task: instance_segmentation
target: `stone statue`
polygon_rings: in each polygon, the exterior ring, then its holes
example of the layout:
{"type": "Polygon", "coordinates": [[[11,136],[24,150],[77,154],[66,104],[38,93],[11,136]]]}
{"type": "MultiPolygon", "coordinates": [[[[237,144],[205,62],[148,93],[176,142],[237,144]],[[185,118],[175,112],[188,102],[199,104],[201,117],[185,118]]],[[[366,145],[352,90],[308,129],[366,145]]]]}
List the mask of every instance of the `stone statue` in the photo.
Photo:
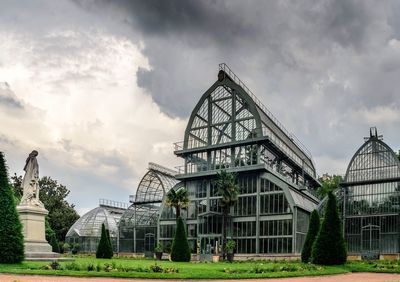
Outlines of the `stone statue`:
{"type": "Polygon", "coordinates": [[[26,161],[25,167],[24,168],[25,174],[22,182],[23,194],[20,204],[21,205],[31,206],[44,207],[43,203],[39,199],[39,166],[36,157],[38,156],[38,152],[34,149],[29,155],[26,161]]]}

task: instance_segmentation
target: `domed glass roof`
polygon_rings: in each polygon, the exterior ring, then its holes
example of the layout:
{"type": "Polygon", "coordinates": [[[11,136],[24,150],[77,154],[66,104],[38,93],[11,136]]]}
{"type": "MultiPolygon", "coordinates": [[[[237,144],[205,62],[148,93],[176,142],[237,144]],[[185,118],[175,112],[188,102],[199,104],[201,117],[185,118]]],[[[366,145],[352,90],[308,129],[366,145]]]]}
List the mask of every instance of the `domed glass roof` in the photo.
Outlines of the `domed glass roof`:
{"type": "Polygon", "coordinates": [[[374,181],[399,178],[400,176],[400,164],[398,158],[390,147],[376,136],[372,135],[360,148],[355,154],[349,164],[345,177],[345,182],[374,181]]]}
{"type": "Polygon", "coordinates": [[[115,217],[104,207],[100,206],[88,212],[79,218],[72,226],[69,230],[66,236],[67,237],[79,236],[80,237],[101,237],[101,232],[102,224],[104,223],[107,230],[109,230],[111,237],[117,237],[118,228],[117,227],[117,221],[115,217]]]}
{"type": "Polygon", "coordinates": [[[153,163],[149,163],[149,170],[142,178],[138,186],[134,203],[128,208],[122,216],[120,222],[121,226],[146,225],[156,225],[162,200],[164,196],[172,187],[178,183],[174,176],[173,176],[176,172],[161,166],[153,163]]]}

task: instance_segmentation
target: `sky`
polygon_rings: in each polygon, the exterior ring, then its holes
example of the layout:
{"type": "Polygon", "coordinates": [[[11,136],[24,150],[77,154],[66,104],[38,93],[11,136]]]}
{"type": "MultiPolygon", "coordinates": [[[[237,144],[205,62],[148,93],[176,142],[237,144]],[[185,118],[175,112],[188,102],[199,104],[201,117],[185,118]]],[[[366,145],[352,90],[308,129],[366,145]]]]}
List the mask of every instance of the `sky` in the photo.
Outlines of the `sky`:
{"type": "Polygon", "coordinates": [[[22,174],[26,157],[34,149],[39,151],[40,174],[53,177],[70,189],[69,199],[81,214],[97,206],[100,198],[128,202],[128,196],[134,194],[139,181],[146,171],[148,162],[154,162],[172,168],[183,163],[173,153],[173,143],[182,140],[189,115],[203,93],[216,81],[219,63],[225,62],[290,131],[294,133],[313,154],[318,173],[344,174],[348,163],[369,132],[369,127],[376,126],[386,142],[396,151],[400,149],[400,1],[337,0],[303,1],[185,0],[158,1],[110,0],[38,0],[28,1],[0,0],[0,151],[5,152],[10,174],[22,174]]]}

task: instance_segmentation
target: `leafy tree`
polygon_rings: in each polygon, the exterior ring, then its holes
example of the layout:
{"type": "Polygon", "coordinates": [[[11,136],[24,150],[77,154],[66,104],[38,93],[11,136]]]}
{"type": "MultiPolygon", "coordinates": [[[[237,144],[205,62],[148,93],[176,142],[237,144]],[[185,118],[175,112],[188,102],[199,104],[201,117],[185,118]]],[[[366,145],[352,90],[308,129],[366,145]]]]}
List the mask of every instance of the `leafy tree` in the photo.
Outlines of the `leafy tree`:
{"type": "Polygon", "coordinates": [[[102,226],[101,237],[98,246],[96,254],[96,258],[112,258],[113,254],[112,245],[109,236],[107,235],[107,231],[103,222],[102,226]]]}
{"type": "Polygon", "coordinates": [[[323,184],[316,190],[317,195],[321,198],[324,198],[326,195],[327,197],[328,192],[332,191],[332,192],[338,188],[340,183],[343,179],[342,176],[338,175],[330,175],[326,174],[318,180],[323,184]]]}
{"type": "Polygon", "coordinates": [[[166,204],[169,206],[174,207],[176,211],[176,219],[180,218],[181,213],[181,209],[187,208],[190,202],[189,198],[188,197],[188,192],[186,188],[182,187],[176,190],[172,189],[167,193],[167,195],[166,204]]]}
{"type": "Polygon", "coordinates": [[[316,264],[327,265],[334,265],[345,264],[347,257],[347,253],[343,234],[342,225],[337,206],[336,198],[332,192],[329,192],[327,205],[325,209],[324,218],[316,239],[312,247],[312,262],[316,264]]]}
{"type": "Polygon", "coordinates": [[[172,245],[171,254],[171,260],[177,262],[189,262],[191,258],[190,248],[188,242],[184,224],[182,217],[178,217],[177,222],[177,227],[173,241],[172,245]]]}
{"type": "Polygon", "coordinates": [[[317,210],[314,210],[311,214],[309,226],[308,231],[302,251],[301,255],[301,259],[303,263],[308,263],[311,257],[312,246],[318,233],[320,225],[320,218],[317,210]]]}
{"type": "Polygon", "coordinates": [[[222,197],[220,200],[220,206],[222,207],[223,217],[223,240],[222,245],[223,259],[225,259],[226,255],[227,232],[228,220],[230,212],[231,207],[238,201],[239,189],[237,182],[237,175],[234,173],[229,173],[222,169],[217,175],[217,180],[216,178],[215,184],[218,190],[217,194],[222,197]]]}
{"type": "Polygon", "coordinates": [[[20,263],[24,258],[24,241],[22,231],[22,225],[19,219],[19,215],[16,209],[15,199],[8,178],[8,173],[4,154],[0,151],[0,263],[20,263]]]}
{"type": "Polygon", "coordinates": [[[52,229],[46,217],[45,222],[45,235],[46,239],[48,242],[52,247],[52,251],[55,252],[60,253],[59,243],[56,237],[56,235],[54,231],[52,229]]]}
{"type": "MultiPolygon", "coordinates": [[[[58,241],[63,241],[68,230],[79,217],[73,204],[69,204],[66,199],[70,192],[67,187],[61,184],[49,177],[45,176],[40,179],[39,182],[40,189],[39,196],[45,207],[49,211],[48,218],[50,226],[54,231],[58,241]]],[[[11,178],[15,196],[19,199],[22,197],[23,190],[22,186],[22,176],[18,176],[15,174],[11,178]]]]}

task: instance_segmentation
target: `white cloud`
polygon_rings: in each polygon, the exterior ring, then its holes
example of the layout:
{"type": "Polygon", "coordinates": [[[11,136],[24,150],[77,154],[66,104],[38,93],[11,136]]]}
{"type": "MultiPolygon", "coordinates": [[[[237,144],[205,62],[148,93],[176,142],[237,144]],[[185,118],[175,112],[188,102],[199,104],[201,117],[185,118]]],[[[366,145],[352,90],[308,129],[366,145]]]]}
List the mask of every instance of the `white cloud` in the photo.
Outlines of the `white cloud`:
{"type": "Polygon", "coordinates": [[[0,81],[5,81],[10,85],[9,89],[3,83],[1,95],[4,103],[20,103],[22,108],[13,108],[8,105],[5,109],[0,111],[0,135],[19,142],[3,147],[8,157],[13,159],[10,163],[10,172],[19,172],[25,157],[34,148],[38,148],[40,154],[41,174],[53,176],[71,189],[71,200],[77,204],[81,211],[96,205],[99,198],[114,196],[114,199],[127,201],[128,195],[133,193],[141,176],[145,171],[149,161],[159,162],[172,167],[180,162],[173,155],[172,143],[182,138],[185,124],[183,120],[166,116],[144,91],[136,86],[136,71],[138,67],[149,69],[146,57],[142,55],[142,49],[127,38],[98,32],[66,30],[43,35],[37,39],[16,35],[9,32],[0,32],[0,48],[2,52],[0,68],[0,81]],[[72,174],[79,178],[93,178],[95,189],[68,177],[72,174]]]}

